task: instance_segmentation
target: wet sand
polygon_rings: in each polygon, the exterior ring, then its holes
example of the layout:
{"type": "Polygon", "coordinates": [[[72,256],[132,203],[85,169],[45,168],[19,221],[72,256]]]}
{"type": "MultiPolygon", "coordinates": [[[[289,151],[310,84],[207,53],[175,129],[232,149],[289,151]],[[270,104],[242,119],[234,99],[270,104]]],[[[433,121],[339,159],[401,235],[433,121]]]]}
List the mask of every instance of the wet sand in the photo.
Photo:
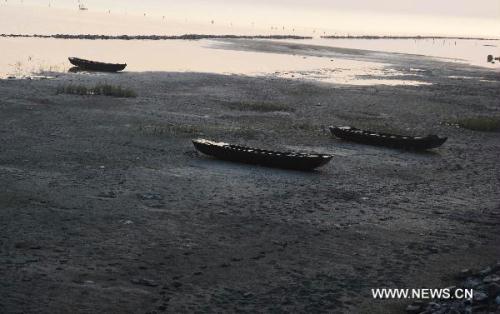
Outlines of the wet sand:
{"type": "MultiPolygon", "coordinates": [[[[480,268],[500,260],[499,244],[498,134],[476,132],[447,126],[444,122],[463,116],[498,115],[499,72],[412,56],[392,54],[391,63],[402,69],[419,68],[428,86],[357,86],[316,83],[289,79],[191,73],[58,74],[53,80],[0,80],[0,279],[0,312],[9,313],[279,312],[331,312],[376,313],[401,312],[409,301],[376,301],[371,298],[370,288],[446,287],[454,283],[451,275],[463,268],[480,268]],[[312,173],[279,170],[218,161],[196,153],[190,141],[195,136],[276,149],[311,150],[335,155],[331,163],[312,173]],[[332,138],[326,130],[328,125],[346,125],[416,134],[436,133],[450,138],[444,146],[429,153],[414,153],[347,143],[332,138]],[[92,84],[106,82],[133,88],[139,97],[124,99],[95,96],[56,95],[57,86],[72,83],[92,84]],[[259,112],[234,109],[242,103],[281,104],[281,112],[259,112]]],[[[295,53],[307,55],[323,53],[305,45],[293,45],[295,53]]],[[[353,58],[377,58],[376,54],[354,52],[353,58]]],[[[254,43],[263,49],[292,49],[254,43]]]]}

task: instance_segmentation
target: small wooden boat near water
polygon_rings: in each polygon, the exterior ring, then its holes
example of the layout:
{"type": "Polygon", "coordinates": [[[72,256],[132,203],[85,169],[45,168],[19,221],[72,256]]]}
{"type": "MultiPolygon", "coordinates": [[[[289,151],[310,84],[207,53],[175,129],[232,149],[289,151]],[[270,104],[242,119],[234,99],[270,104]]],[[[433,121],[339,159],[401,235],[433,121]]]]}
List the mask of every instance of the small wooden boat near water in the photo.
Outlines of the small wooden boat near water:
{"type": "Polygon", "coordinates": [[[243,146],[220,142],[216,142],[203,139],[197,139],[192,141],[197,150],[205,154],[224,160],[253,164],[271,167],[299,170],[312,170],[326,164],[331,160],[333,156],[324,154],[289,152],[279,152],[243,146]]]}
{"type": "Polygon", "coordinates": [[[126,64],[117,64],[100,62],[83,59],[74,57],[69,57],[68,60],[69,58],[70,63],[81,69],[86,70],[94,71],[109,72],[115,72],[122,71],[128,65],[126,64]]]}
{"type": "Polygon", "coordinates": [[[341,139],[360,143],[374,145],[411,150],[425,150],[435,148],[440,146],[448,139],[445,137],[443,138],[436,135],[429,135],[424,137],[406,136],[362,130],[348,126],[342,127],[330,127],[330,130],[333,135],[341,139]]]}

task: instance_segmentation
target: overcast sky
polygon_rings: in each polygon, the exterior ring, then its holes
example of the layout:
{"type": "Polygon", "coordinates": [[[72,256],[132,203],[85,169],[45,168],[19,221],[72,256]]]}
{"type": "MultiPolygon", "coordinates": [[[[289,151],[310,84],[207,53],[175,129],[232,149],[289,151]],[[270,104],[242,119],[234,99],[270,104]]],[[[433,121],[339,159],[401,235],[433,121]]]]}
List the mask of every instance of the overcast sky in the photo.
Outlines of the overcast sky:
{"type": "MultiPolygon", "coordinates": [[[[388,14],[392,13],[401,14],[430,15],[463,17],[484,18],[500,18],[500,0],[379,0],[375,1],[371,0],[233,0],[229,1],[211,0],[185,0],[181,1],[163,0],[147,0],[143,1],[131,0],[93,0],[83,1],[96,6],[122,7],[126,6],[133,7],[141,7],[146,9],[150,6],[165,8],[167,11],[169,6],[177,6],[181,3],[188,5],[197,5],[206,6],[217,2],[227,7],[245,5],[264,8],[269,7],[276,7],[286,9],[294,8],[298,10],[302,9],[309,10],[329,10],[360,11],[388,14]]],[[[73,1],[54,0],[51,2],[70,3],[73,1]]]]}
{"type": "MultiPolygon", "coordinates": [[[[89,12],[104,12],[110,9],[113,14],[133,14],[142,15],[146,12],[149,17],[160,17],[164,15],[170,20],[188,20],[206,23],[213,20],[220,25],[240,24],[240,26],[254,24],[259,29],[270,29],[270,26],[289,29],[294,28],[314,28],[332,33],[374,34],[405,35],[442,35],[485,36],[500,37],[500,0],[331,0],[183,0],[80,0],[89,8],[89,12]]],[[[77,10],[78,0],[7,0],[7,4],[1,4],[0,9],[8,5],[18,5],[22,2],[24,7],[31,7],[35,5],[47,7],[49,2],[52,8],[66,8],[77,10]]]]}

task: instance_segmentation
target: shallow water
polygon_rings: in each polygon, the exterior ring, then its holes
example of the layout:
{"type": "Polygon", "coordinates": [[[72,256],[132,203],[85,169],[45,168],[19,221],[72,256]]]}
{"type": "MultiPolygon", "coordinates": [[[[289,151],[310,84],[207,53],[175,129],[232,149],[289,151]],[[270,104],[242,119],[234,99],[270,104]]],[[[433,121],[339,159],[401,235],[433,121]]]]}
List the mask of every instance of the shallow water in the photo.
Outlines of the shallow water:
{"type": "MultiPolygon", "coordinates": [[[[500,69],[500,62],[493,63],[487,62],[487,55],[500,56],[500,40],[443,39],[337,39],[315,38],[307,41],[309,44],[333,47],[337,47],[359,49],[377,51],[420,55],[434,57],[450,62],[464,63],[484,67],[496,69],[500,69]]],[[[304,43],[304,41],[290,40],[286,40],[289,42],[304,43]]]]}
{"type": "Polygon", "coordinates": [[[31,38],[0,38],[0,45],[3,54],[0,60],[0,77],[22,77],[46,71],[65,72],[72,66],[66,58],[74,56],[107,62],[128,64],[126,71],[163,71],[186,72],[201,72],[258,76],[262,75],[298,79],[304,79],[343,84],[370,85],[375,84],[398,85],[417,85],[426,83],[416,80],[400,79],[401,73],[387,70],[388,64],[335,58],[335,62],[325,57],[309,57],[294,55],[220,49],[211,49],[218,44],[211,40],[188,41],[184,40],[151,41],[95,40],[74,40],[31,38]],[[383,76],[382,80],[374,79],[373,76],[383,76]]]}

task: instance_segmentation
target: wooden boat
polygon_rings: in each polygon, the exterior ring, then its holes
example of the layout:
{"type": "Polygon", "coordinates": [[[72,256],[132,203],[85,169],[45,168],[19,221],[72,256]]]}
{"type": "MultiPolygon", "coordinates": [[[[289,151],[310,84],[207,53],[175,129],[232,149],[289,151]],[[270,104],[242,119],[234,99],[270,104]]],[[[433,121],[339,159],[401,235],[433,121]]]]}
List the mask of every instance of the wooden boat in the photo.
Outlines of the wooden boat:
{"type": "Polygon", "coordinates": [[[203,139],[197,139],[192,141],[197,150],[205,154],[224,160],[253,164],[271,167],[299,170],[312,170],[326,164],[331,160],[333,156],[324,154],[289,152],[279,152],[243,146],[220,142],[216,142],[203,139]]]}
{"type": "Polygon", "coordinates": [[[411,150],[423,150],[435,148],[440,146],[448,139],[445,137],[443,138],[436,135],[430,135],[423,137],[406,136],[362,130],[348,126],[342,127],[330,127],[331,133],[335,136],[345,140],[366,144],[390,147],[411,150]]]}
{"type": "Polygon", "coordinates": [[[94,71],[109,72],[116,72],[121,71],[128,65],[126,64],[120,64],[106,63],[88,60],[72,57],[67,58],[69,59],[70,63],[81,69],[86,70],[94,71]]]}

